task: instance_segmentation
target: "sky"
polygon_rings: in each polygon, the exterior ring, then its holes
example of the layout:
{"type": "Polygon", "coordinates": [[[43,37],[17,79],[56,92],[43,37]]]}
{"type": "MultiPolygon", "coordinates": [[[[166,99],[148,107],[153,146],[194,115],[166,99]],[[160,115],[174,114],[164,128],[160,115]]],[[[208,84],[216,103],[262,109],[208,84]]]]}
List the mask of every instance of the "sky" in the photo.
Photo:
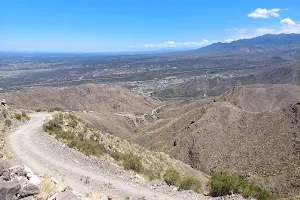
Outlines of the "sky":
{"type": "Polygon", "coordinates": [[[123,52],[171,50],[196,49],[217,42],[228,42],[239,39],[255,37],[269,33],[273,34],[286,33],[300,33],[300,0],[253,0],[249,1],[233,0],[0,0],[0,51],[60,52],[123,52]]]}

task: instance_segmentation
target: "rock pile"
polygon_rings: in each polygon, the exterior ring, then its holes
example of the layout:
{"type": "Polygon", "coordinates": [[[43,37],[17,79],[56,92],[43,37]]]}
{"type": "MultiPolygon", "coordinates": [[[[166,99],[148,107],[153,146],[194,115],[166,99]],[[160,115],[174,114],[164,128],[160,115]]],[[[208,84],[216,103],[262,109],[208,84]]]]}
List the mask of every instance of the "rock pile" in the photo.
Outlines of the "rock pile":
{"type": "Polygon", "coordinates": [[[40,178],[36,175],[27,167],[26,166],[22,167],[18,166],[10,167],[7,162],[3,161],[0,161],[0,200],[24,199],[29,199],[35,195],[39,193],[40,189],[39,186],[41,182],[40,178]]]}
{"type": "MultiPolygon", "coordinates": [[[[44,195],[39,195],[44,191],[40,191],[42,187],[41,186],[44,179],[45,181],[45,177],[35,175],[29,167],[25,166],[15,166],[11,167],[5,160],[0,160],[0,200],[61,200],[89,200],[86,195],[78,192],[66,185],[59,191],[52,191],[44,195]]],[[[53,177],[51,177],[51,182],[55,185],[63,185],[53,177]]],[[[112,197],[105,197],[100,200],[108,199],[112,200],[112,197]]]]}

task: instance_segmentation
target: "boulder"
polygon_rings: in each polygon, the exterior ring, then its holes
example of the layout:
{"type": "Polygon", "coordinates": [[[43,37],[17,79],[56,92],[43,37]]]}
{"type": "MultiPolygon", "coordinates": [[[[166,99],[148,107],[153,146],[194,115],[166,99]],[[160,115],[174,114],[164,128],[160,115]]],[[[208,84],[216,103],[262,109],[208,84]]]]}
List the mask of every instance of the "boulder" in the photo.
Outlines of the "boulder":
{"type": "Polygon", "coordinates": [[[34,174],[32,170],[28,167],[25,165],[24,164],[23,168],[26,173],[26,176],[29,178],[31,178],[34,174]]]}
{"type": "Polygon", "coordinates": [[[29,181],[26,177],[22,176],[18,177],[16,179],[21,186],[22,187],[23,187],[29,183],[29,181]]]}
{"type": "Polygon", "coordinates": [[[4,170],[2,174],[2,179],[8,181],[11,179],[11,174],[8,170],[4,170]]]}
{"type": "Polygon", "coordinates": [[[9,168],[9,165],[7,161],[1,160],[0,161],[0,176],[2,176],[2,175],[5,170],[9,168]]]}
{"type": "Polygon", "coordinates": [[[10,171],[18,176],[24,176],[28,173],[24,170],[25,169],[20,166],[16,166],[9,168],[10,171]]]}
{"type": "Polygon", "coordinates": [[[19,194],[21,197],[25,197],[38,194],[40,190],[38,186],[33,184],[29,183],[20,190],[19,194]]]}
{"type": "Polygon", "coordinates": [[[56,200],[79,200],[74,196],[76,195],[71,194],[73,193],[69,191],[65,191],[60,193],[56,196],[56,200]]]}
{"type": "Polygon", "coordinates": [[[0,200],[9,200],[13,199],[13,198],[21,189],[21,185],[17,183],[13,182],[10,182],[0,181],[0,200]]]}
{"type": "Polygon", "coordinates": [[[41,184],[41,182],[40,178],[36,175],[32,175],[32,177],[30,177],[29,182],[30,184],[39,185],[41,184]]]}

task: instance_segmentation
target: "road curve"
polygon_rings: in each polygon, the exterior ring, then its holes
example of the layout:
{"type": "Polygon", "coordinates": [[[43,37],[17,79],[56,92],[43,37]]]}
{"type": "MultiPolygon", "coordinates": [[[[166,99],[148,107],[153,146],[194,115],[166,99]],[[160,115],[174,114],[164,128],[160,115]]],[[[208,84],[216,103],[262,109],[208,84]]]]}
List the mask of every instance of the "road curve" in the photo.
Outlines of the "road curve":
{"type": "MultiPolygon", "coordinates": [[[[86,192],[90,191],[98,186],[109,183],[113,189],[107,189],[104,194],[114,193],[114,195],[124,198],[126,196],[140,197],[144,196],[147,199],[176,200],[183,199],[182,195],[172,194],[152,189],[147,184],[143,185],[135,184],[131,181],[126,181],[127,179],[118,178],[118,174],[114,176],[105,172],[105,166],[102,170],[97,170],[98,166],[93,163],[88,163],[87,158],[75,158],[79,160],[70,157],[70,148],[66,147],[62,144],[59,144],[63,147],[58,150],[53,144],[55,139],[42,131],[42,125],[52,115],[48,113],[33,113],[30,115],[31,118],[28,122],[19,127],[11,133],[9,134],[8,141],[10,151],[12,151],[14,158],[12,162],[20,164],[24,164],[31,168],[35,173],[40,174],[44,173],[48,171],[56,177],[63,176],[64,181],[72,188],[80,192],[86,192]],[[90,177],[93,187],[80,181],[80,177],[90,177]]],[[[207,198],[198,198],[202,200],[207,198]]]]}

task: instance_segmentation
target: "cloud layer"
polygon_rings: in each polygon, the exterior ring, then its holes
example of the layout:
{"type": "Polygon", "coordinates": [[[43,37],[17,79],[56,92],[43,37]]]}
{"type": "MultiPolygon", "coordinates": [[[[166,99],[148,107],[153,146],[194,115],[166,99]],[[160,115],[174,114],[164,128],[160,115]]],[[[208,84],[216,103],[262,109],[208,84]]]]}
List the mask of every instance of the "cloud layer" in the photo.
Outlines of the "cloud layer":
{"type": "Polygon", "coordinates": [[[279,16],[280,16],[278,12],[283,9],[275,8],[269,10],[265,8],[264,9],[260,8],[257,8],[256,10],[251,13],[248,14],[248,17],[253,18],[267,18],[272,17],[279,18],[279,16]]]}
{"type": "Polygon", "coordinates": [[[205,39],[199,42],[182,42],[168,41],[163,43],[153,44],[145,44],[144,47],[149,48],[168,48],[185,47],[198,47],[203,46],[207,44],[208,44],[209,41],[205,39]]]}

